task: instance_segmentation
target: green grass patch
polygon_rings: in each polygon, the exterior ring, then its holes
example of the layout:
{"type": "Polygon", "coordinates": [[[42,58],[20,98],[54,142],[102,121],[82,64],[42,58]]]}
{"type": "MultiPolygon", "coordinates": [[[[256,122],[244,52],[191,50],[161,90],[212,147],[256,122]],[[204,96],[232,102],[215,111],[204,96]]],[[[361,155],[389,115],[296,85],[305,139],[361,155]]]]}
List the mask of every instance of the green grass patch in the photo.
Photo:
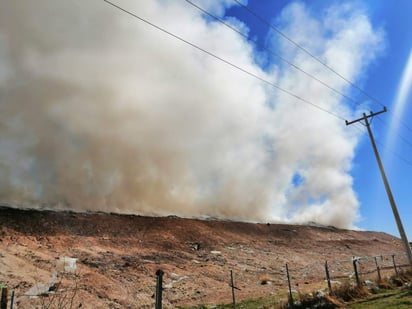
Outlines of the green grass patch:
{"type": "Polygon", "coordinates": [[[412,308],[412,291],[409,287],[408,289],[397,289],[380,293],[361,301],[357,301],[349,305],[349,308],[358,309],[363,309],[370,308],[379,309],[394,308],[405,309],[412,308]]]}
{"type": "MultiPolygon", "coordinates": [[[[280,300],[273,297],[268,298],[262,297],[260,298],[255,298],[249,299],[242,301],[236,302],[236,308],[239,309],[263,309],[276,308],[276,307],[280,302],[280,300]]],[[[190,307],[179,307],[177,308],[184,309],[232,309],[233,307],[232,303],[228,304],[212,305],[201,305],[190,307]]]]}
{"type": "MultiPolygon", "coordinates": [[[[278,309],[293,308],[297,309],[316,308],[322,309],[341,308],[363,309],[367,308],[376,309],[396,308],[403,309],[412,308],[412,289],[409,284],[412,280],[412,272],[407,271],[398,273],[399,275],[381,280],[374,284],[366,286],[358,286],[348,281],[344,282],[340,285],[334,287],[332,295],[323,294],[316,291],[312,293],[298,294],[293,294],[294,302],[293,307],[287,305],[288,293],[281,293],[266,297],[254,298],[237,302],[235,308],[242,309],[278,309]]],[[[200,305],[189,307],[177,307],[181,309],[229,309],[234,307],[230,302],[229,304],[211,305],[200,305]]]]}

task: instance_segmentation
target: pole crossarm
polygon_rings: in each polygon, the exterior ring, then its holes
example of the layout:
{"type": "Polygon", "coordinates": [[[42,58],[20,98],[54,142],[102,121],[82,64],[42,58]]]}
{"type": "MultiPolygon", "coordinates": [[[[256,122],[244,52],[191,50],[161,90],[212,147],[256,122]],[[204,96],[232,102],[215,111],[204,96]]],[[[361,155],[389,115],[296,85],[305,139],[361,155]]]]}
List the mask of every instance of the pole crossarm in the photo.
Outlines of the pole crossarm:
{"type": "Polygon", "coordinates": [[[392,210],[398,229],[401,238],[403,242],[410,266],[412,269],[412,251],[405,232],[392,192],[380,157],[368,119],[374,116],[378,115],[387,111],[385,106],[383,110],[375,113],[372,112],[368,115],[363,112],[363,117],[349,122],[350,121],[345,120],[347,126],[348,125],[364,120],[364,124],[367,128],[370,139],[372,146],[379,168],[381,175],[392,210]]]}
{"type": "Polygon", "coordinates": [[[385,106],[384,109],[381,111],[374,113],[371,111],[369,115],[363,114],[363,117],[357,119],[352,121],[345,120],[345,122],[347,126],[360,121],[365,120],[368,118],[370,118],[386,112],[387,112],[387,108],[385,106]]]}

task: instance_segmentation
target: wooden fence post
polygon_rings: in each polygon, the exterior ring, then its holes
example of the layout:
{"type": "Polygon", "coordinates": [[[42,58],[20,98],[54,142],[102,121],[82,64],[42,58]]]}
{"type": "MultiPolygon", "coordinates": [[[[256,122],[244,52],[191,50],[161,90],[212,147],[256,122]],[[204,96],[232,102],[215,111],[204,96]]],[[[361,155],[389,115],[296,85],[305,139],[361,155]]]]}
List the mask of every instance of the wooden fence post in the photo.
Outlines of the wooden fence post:
{"type": "Polygon", "coordinates": [[[10,301],[10,309],[13,309],[14,306],[15,292],[13,289],[10,301]]]}
{"type": "Polygon", "coordinates": [[[361,286],[361,282],[360,281],[357,267],[357,263],[358,259],[354,257],[353,258],[353,264],[356,280],[358,288],[359,287],[361,286]]]}
{"type": "Polygon", "coordinates": [[[234,289],[235,289],[233,274],[233,272],[234,271],[230,270],[231,285],[232,295],[232,301],[233,307],[234,309],[236,308],[235,293],[234,289]]]}
{"type": "Polygon", "coordinates": [[[289,294],[289,303],[292,307],[293,305],[293,299],[291,287],[290,277],[288,268],[288,264],[286,262],[286,270],[288,282],[289,294]]]}
{"type": "Polygon", "coordinates": [[[325,266],[326,278],[328,286],[330,296],[333,293],[332,290],[330,276],[329,274],[328,263],[329,262],[325,261],[325,266]]]}
{"type": "Polygon", "coordinates": [[[163,291],[162,284],[162,279],[164,272],[160,269],[156,271],[157,280],[156,283],[155,306],[155,309],[162,309],[162,289],[163,291]]]}
{"type": "Polygon", "coordinates": [[[393,253],[392,258],[393,264],[396,276],[398,277],[399,273],[398,275],[398,272],[395,260],[395,256],[393,253]]]}
{"type": "Polygon", "coordinates": [[[2,289],[1,287],[1,296],[0,309],[7,309],[7,294],[8,292],[7,287],[3,287],[2,289]]]}
{"type": "Polygon", "coordinates": [[[377,261],[377,257],[375,256],[374,258],[377,271],[378,275],[378,280],[380,281],[382,280],[380,270],[380,268],[377,261]]]}

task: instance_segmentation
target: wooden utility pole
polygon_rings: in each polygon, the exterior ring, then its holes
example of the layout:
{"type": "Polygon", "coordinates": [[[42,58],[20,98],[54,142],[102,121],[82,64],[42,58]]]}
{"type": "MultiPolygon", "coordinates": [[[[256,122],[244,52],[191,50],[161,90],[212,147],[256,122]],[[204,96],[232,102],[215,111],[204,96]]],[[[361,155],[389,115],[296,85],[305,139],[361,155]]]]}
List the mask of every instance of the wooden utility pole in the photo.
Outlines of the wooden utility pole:
{"type": "Polygon", "coordinates": [[[369,116],[363,112],[363,117],[349,122],[346,119],[346,126],[358,122],[363,121],[363,123],[367,128],[368,132],[376,158],[389,200],[395,218],[399,233],[404,244],[405,249],[409,262],[410,267],[412,268],[412,251],[405,232],[403,226],[392,192],[387,178],[384,169],[372,132],[368,119],[387,111],[385,106],[383,110],[375,113],[370,112],[369,116]]]}

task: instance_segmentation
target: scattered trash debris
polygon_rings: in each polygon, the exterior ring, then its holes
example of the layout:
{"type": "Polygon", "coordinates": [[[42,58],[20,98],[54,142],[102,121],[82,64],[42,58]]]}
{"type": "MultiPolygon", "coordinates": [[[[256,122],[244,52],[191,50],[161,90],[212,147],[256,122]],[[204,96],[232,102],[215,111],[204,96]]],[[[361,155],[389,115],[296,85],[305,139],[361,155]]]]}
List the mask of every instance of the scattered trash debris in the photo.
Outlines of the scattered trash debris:
{"type": "Polygon", "coordinates": [[[57,257],[56,260],[56,267],[57,271],[70,273],[74,273],[76,271],[77,267],[76,263],[77,259],[78,258],[64,257],[57,257]]]}

